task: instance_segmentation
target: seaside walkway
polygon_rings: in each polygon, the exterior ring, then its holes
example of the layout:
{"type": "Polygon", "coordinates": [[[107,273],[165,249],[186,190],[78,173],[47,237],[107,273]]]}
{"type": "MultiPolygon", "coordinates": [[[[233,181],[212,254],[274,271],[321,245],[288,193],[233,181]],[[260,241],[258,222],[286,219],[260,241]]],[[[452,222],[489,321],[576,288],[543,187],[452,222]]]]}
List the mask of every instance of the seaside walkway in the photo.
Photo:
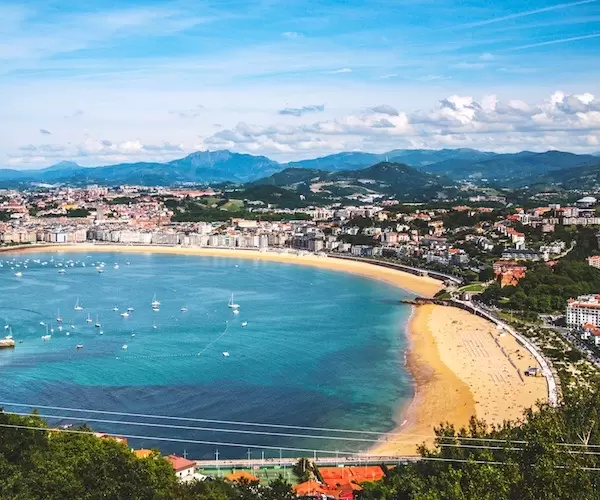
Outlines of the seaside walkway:
{"type": "Polygon", "coordinates": [[[425,275],[443,281],[450,281],[458,285],[462,284],[464,282],[461,278],[445,273],[438,271],[410,266],[394,262],[365,257],[350,256],[341,254],[327,253],[328,257],[340,259],[351,260],[362,262],[366,262],[383,267],[396,269],[416,275],[420,276],[425,275]]]}
{"type": "Polygon", "coordinates": [[[461,308],[465,309],[474,314],[484,318],[490,321],[512,335],[519,343],[525,347],[539,364],[541,369],[542,375],[546,378],[548,393],[548,402],[555,407],[558,404],[559,390],[554,374],[548,362],[545,358],[531,342],[521,335],[513,328],[507,324],[473,303],[469,301],[465,301],[454,299],[451,301],[461,308]]]}

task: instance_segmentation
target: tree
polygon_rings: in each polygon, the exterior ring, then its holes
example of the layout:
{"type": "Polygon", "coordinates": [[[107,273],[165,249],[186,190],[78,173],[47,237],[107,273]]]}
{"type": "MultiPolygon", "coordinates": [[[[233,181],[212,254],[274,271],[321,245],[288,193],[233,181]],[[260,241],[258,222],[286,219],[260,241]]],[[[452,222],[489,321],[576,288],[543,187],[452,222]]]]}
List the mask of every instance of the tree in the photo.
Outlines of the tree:
{"type": "Polygon", "coordinates": [[[294,474],[298,477],[301,482],[304,482],[309,480],[311,476],[311,471],[312,467],[310,461],[306,458],[300,458],[296,464],[294,465],[292,470],[294,474]]]}

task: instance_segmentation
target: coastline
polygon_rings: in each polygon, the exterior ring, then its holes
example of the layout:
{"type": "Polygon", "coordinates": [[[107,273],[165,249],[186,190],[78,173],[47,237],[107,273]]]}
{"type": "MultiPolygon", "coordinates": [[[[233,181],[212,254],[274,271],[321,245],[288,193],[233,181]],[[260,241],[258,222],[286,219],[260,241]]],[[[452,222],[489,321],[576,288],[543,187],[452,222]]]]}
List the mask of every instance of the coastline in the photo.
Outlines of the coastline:
{"type": "MultiPolygon", "coordinates": [[[[396,428],[368,449],[368,455],[393,456],[411,456],[417,454],[417,446],[422,443],[433,445],[434,428],[445,422],[451,422],[457,429],[468,424],[470,417],[474,415],[491,423],[501,424],[504,419],[516,420],[521,416],[523,408],[533,406],[537,399],[547,399],[545,379],[524,378],[517,372],[538,364],[509,334],[500,336],[492,323],[461,309],[428,304],[414,307],[403,332],[408,340],[408,346],[405,354],[406,366],[413,379],[414,397],[395,411],[396,428]],[[513,360],[506,359],[507,353],[512,353],[513,360]]],[[[392,268],[379,266],[370,263],[309,254],[232,249],[80,244],[62,245],[58,244],[10,249],[13,253],[48,252],[82,252],[154,253],[239,258],[303,265],[350,273],[384,282],[423,297],[431,297],[442,288],[442,283],[430,277],[418,276],[392,268]]]]}

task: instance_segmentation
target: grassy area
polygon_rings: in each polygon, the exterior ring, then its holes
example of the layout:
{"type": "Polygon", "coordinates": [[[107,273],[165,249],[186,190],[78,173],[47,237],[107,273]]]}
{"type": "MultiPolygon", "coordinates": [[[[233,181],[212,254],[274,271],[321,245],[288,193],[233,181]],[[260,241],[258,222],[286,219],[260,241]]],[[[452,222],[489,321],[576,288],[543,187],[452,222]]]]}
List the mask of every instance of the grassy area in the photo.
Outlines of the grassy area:
{"type": "Polygon", "coordinates": [[[228,201],[220,207],[223,210],[225,210],[234,212],[239,211],[244,209],[244,202],[241,200],[237,200],[231,199],[228,201]]]}
{"type": "Polygon", "coordinates": [[[462,292],[472,292],[479,293],[483,291],[486,287],[484,284],[480,283],[472,283],[470,284],[460,288],[459,291],[462,292]]]}
{"type": "Polygon", "coordinates": [[[266,485],[277,479],[280,475],[291,484],[298,484],[298,478],[293,473],[291,467],[285,467],[273,466],[271,467],[262,467],[257,469],[243,468],[237,468],[233,469],[229,468],[210,468],[198,469],[197,472],[206,476],[219,477],[223,477],[234,472],[247,472],[259,478],[261,484],[265,484],[266,485]]]}

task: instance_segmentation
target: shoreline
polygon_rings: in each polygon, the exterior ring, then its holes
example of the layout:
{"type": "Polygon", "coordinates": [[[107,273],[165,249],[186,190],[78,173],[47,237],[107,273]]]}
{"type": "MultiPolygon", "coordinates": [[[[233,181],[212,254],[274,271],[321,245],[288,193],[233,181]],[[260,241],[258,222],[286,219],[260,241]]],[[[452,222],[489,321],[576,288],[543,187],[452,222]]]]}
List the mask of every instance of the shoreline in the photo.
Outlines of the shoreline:
{"type": "MultiPolygon", "coordinates": [[[[408,343],[404,353],[405,365],[413,380],[413,397],[395,410],[395,428],[370,447],[368,455],[393,456],[417,456],[417,446],[423,443],[432,446],[434,437],[434,428],[445,422],[451,422],[457,429],[467,425],[472,415],[485,419],[490,423],[501,423],[505,419],[513,420],[520,417],[524,407],[533,405],[536,399],[545,399],[536,386],[525,395],[523,377],[517,373],[516,366],[510,367],[501,351],[499,340],[494,338],[495,330],[490,322],[461,309],[427,304],[412,307],[411,314],[400,334],[405,335],[408,343]]],[[[431,297],[442,288],[442,283],[430,277],[418,276],[400,270],[359,261],[309,254],[232,249],[82,244],[57,244],[6,249],[15,253],[48,252],[91,252],[150,253],[235,258],[297,264],[349,273],[381,281],[417,295],[431,297]]],[[[536,361],[519,352],[517,343],[511,335],[501,340],[508,350],[520,358],[520,369],[536,361]]]]}

